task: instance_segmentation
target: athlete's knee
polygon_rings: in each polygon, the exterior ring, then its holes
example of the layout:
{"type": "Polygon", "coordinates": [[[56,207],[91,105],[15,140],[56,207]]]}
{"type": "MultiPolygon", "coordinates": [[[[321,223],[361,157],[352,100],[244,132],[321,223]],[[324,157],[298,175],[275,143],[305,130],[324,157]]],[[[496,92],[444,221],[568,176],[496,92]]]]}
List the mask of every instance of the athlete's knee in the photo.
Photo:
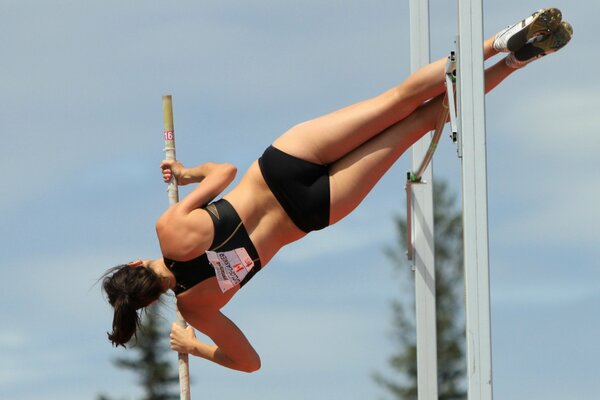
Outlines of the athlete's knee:
{"type": "Polygon", "coordinates": [[[425,131],[431,131],[437,129],[440,123],[440,121],[445,115],[445,119],[442,124],[443,125],[447,123],[449,119],[449,115],[447,114],[446,105],[442,104],[441,100],[436,99],[436,100],[427,105],[424,115],[423,122],[425,125],[423,129],[425,131]]]}
{"type": "Polygon", "coordinates": [[[423,101],[417,94],[415,90],[412,90],[408,84],[403,84],[391,90],[392,101],[394,112],[397,117],[404,118],[409,115],[413,112],[421,105],[423,101]]]}

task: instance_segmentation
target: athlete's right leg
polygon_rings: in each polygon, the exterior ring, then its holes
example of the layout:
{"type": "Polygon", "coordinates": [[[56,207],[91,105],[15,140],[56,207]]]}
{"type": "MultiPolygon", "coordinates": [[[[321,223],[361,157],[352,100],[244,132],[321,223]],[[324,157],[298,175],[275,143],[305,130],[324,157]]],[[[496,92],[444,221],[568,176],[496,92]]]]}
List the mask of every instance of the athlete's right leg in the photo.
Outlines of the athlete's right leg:
{"type": "MultiPolygon", "coordinates": [[[[445,88],[445,66],[448,59],[444,58],[423,67],[413,74],[398,86],[391,89],[375,97],[309,121],[300,124],[292,128],[276,140],[273,145],[284,152],[305,160],[321,164],[329,164],[341,158],[390,126],[405,118],[426,101],[444,92],[445,88]]],[[[484,42],[484,55],[486,59],[498,53],[493,47],[494,36],[484,42]]]]}
{"type": "MultiPolygon", "coordinates": [[[[444,74],[446,59],[442,59],[426,66],[417,71],[401,84],[375,97],[315,119],[295,126],[275,141],[273,145],[283,151],[299,158],[321,164],[329,164],[339,159],[392,125],[405,118],[425,101],[437,96],[445,91],[444,74]]],[[[548,35],[559,27],[561,14],[559,10],[552,8],[540,10],[524,20],[517,23],[486,40],[483,46],[484,59],[488,59],[500,51],[514,51],[520,46],[524,46],[538,35],[548,35]]],[[[536,52],[543,51],[550,52],[545,49],[555,45],[554,41],[544,41],[544,50],[532,49],[536,52]]],[[[529,50],[523,56],[518,53],[520,63],[522,58],[530,57],[529,50]]],[[[566,42],[560,41],[562,46],[566,42]]]]}
{"type": "Polygon", "coordinates": [[[390,126],[407,116],[422,103],[440,93],[444,90],[443,84],[445,60],[439,60],[422,68],[399,85],[371,98],[297,125],[293,127],[273,142],[274,146],[287,153],[305,160],[321,164],[330,164],[390,126]]]}

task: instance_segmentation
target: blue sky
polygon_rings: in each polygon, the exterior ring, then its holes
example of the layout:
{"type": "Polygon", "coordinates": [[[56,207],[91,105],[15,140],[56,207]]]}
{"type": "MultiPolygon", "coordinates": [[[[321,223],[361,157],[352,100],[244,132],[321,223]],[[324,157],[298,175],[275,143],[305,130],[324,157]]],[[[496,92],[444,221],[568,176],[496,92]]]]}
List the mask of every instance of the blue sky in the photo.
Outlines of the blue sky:
{"type": "MultiPolygon", "coordinates": [[[[110,360],[124,353],[111,347],[105,338],[112,316],[95,282],[106,268],[135,257],[159,257],[152,224],[168,205],[158,166],[163,154],[161,95],[173,94],[179,160],[191,164],[207,161],[234,162],[242,172],[274,138],[296,123],[374,95],[400,82],[409,72],[408,4],[404,1],[142,1],[118,2],[1,0],[2,70],[0,74],[4,183],[0,200],[0,251],[3,257],[0,318],[0,399],[92,399],[99,391],[131,400],[140,395],[132,376],[113,367],[110,360]]],[[[598,58],[595,28],[600,2],[553,1],[575,28],[575,40],[564,50],[518,72],[486,98],[494,387],[496,399],[595,399],[600,389],[597,374],[600,289],[599,251],[600,221],[599,157],[600,137],[598,58]]],[[[377,399],[385,394],[370,379],[373,372],[386,370],[386,359],[392,350],[390,302],[405,290],[382,251],[396,240],[392,217],[404,211],[404,179],[410,157],[405,156],[350,218],[282,251],[223,311],[242,327],[263,358],[260,372],[246,376],[193,359],[191,366],[194,398],[228,399],[242,396],[265,399],[377,399]]],[[[455,2],[431,1],[432,57],[445,57],[452,48],[456,30],[455,2]]],[[[545,5],[528,0],[484,1],[485,36],[545,5]]],[[[460,192],[460,168],[453,145],[445,138],[434,160],[435,173],[460,192]]],[[[172,305],[164,319],[172,320],[172,305]]]]}

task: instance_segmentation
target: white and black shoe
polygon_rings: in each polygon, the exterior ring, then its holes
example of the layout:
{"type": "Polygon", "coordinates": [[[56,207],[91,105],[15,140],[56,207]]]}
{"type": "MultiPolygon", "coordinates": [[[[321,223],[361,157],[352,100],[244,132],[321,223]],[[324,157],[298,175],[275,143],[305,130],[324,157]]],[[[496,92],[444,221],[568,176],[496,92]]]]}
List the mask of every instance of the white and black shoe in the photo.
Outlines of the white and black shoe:
{"type": "Polygon", "coordinates": [[[556,8],[546,8],[537,11],[525,19],[515,24],[504,29],[497,34],[493,44],[494,49],[500,52],[516,52],[528,43],[539,40],[555,31],[561,27],[562,14],[560,10],[556,8]]]}
{"type": "Polygon", "coordinates": [[[543,36],[539,39],[526,44],[516,51],[506,57],[505,61],[507,65],[513,68],[520,68],[535,60],[557,51],[566,45],[571,40],[573,33],[573,28],[568,22],[563,21],[557,29],[547,36],[543,36]]]}

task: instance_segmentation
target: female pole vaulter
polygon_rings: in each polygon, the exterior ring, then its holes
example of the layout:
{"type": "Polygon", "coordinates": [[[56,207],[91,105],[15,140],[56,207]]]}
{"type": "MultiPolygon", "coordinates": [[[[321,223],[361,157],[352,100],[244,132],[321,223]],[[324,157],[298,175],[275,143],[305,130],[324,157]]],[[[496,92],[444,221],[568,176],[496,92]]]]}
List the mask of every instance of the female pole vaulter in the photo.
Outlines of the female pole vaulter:
{"type": "MultiPolygon", "coordinates": [[[[354,210],[393,164],[412,144],[434,128],[442,111],[445,90],[444,77],[446,60],[442,59],[420,69],[399,85],[375,97],[295,126],[274,141],[249,168],[237,186],[213,203],[235,178],[237,168],[230,164],[205,163],[189,169],[176,161],[164,161],[161,165],[165,182],[174,176],[180,185],[198,183],[195,189],[158,219],[156,229],[163,257],[155,260],[139,260],[110,269],[103,278],[103,289],[114,309],[112,332],[107,335],[113,345],[125,345],[135,333],[140,321],[137,311],[153,302],[169,289],[176,293],[178,309],[191,327],[182,328],[174,324],[171,334],[171,347],[178,352],[191,354],[240,371],[251,372],[260,368],[260,357],[240,329],[219,310],[285,245],[300,239],[309,233],[336,223],[354,210]],[[192,326],[210,338],[215,344],[206,344],[196,338],[192,326]]],[[[484,44],[484,59],[500,53],[509,54],[485,71],[486,92],[491,90],[516,70],[566,45],[574,32],[556,7],[540,10],[486,40],[484,44]]]]}

